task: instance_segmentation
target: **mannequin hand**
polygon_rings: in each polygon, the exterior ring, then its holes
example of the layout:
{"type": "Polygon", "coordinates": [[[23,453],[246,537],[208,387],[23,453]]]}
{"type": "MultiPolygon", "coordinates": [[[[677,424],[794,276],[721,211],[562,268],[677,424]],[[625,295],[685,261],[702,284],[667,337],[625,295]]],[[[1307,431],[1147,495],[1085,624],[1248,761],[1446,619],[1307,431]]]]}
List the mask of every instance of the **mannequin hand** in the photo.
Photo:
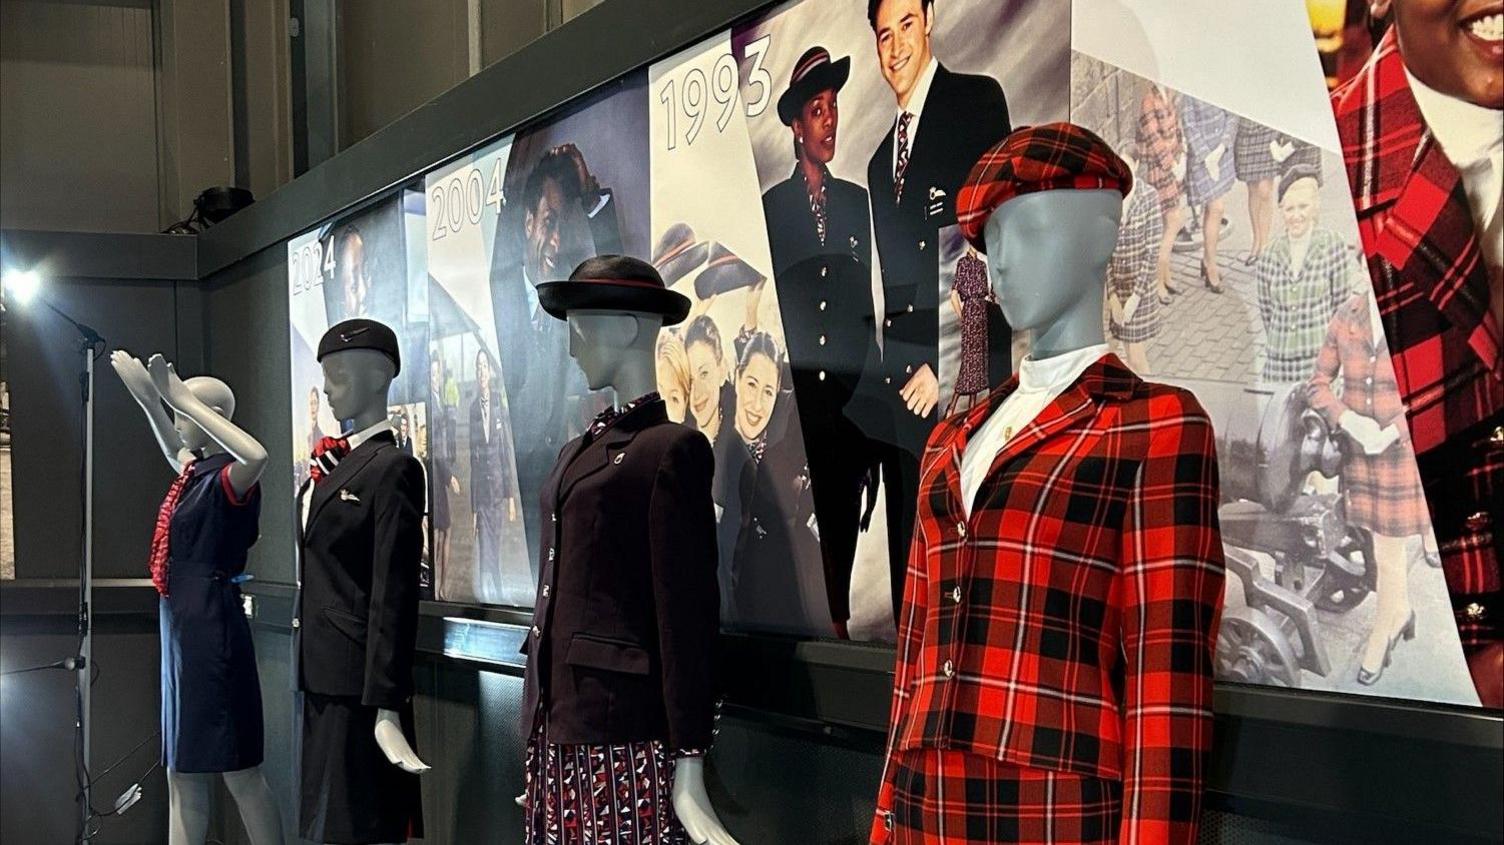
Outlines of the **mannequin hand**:
{"type": "Polygon", "coordinates": [[[949,302],[954,312],[958,318],[962,316],[963,304],[958,291],[953,286],[949,295],[949,302]]]}
{"type": "Polygon", "coordinates": [[[177,375],[174,366],[159,353],[153,355],[146,366],[157,391],[173,410],[180,410],[186,405],[197,399],[177,375]]]}
{"type": "Polygon", "coordinates": [[[375,739],[384,754],[391,763],[408,772],[418,774],[424,773],[431,768],[420,759],[411,747],[402,731],[398,714],[394,710],[378,709],[374,733],[375,739]]]}
{"type": "Polygon", "coordinates": [[[928,417],[933,411],[939,400],[939,385],[938,380],[929,365],[925,364],[916,371],[901,390],[900,394],[909,410],[919,417],[928,417]]]}
{"type": "Polygon", "coordinates": [[[1142,300],[1141,294],[1133,293],[1123,302],[1121,315],[1122,325],[1125,325],[1132,320],[1135,313],[1142,300]]]}
{"type": "Polygon", "coordinates": [[[139,359],[121,348],[111,353],[110,360],[111,365],[129,392],[139,401],[149,401],[157,398],[159,394],[146,368],[139,359]]]}
{"type": "Polygon", "coordinates": [[[1277,139],[1271,140],[1269,147],[1269,151],[1273,159],[1278,163],[1282,163],[1294,152],[1294,143],[1287,140],[1277,139]]]}
{"type": "Polygon", "coordinates": [[[699,845],[738,845],[737,841],[727,832],[715,813],[705,789],[703,774],[704,759],[700,757],[680,757],[675,762],[675,776],[672,799],[675,814],[691,840],[699,845]]]}
{"type": "Polygon", "coordinates": [[[516,805],[525,809],[527,806],[527,797],[526,793],[517,795],[514,799],[516,805]]]}
{"type": "Polygon", "coordinates": [[[457,495],[461,493],[461,486],[457,476],[451,476],[449,486],[452,492],[457,495]]]}
{"type": "Polygon", "coordinates": [[[1187,174],[1188,159],[1183,155],[1175,161],[1173,169],[1177,182],[1184,182],[1187,174]]]}
{"type": "Polygon", "coordinates": [[[1113,325],[1122,326],[1126,322],[1124,314],[1125,308],[1115,295],[1109,295],[1107,302],[1110,320],[1113,325]]]}

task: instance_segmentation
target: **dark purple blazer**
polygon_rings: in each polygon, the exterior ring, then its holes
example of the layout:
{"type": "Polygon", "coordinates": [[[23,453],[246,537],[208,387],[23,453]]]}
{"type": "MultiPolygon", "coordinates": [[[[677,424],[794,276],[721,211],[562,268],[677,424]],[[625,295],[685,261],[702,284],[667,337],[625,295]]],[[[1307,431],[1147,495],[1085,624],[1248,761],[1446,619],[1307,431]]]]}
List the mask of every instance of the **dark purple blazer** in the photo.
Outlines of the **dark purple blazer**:
{"type": "Polygon", "coordinates": [[[542,492],[540,580],[533,624],[523,651],[529,654],[525,678],[524,735],[529,735],[539,706],[547,713],[549,742],[566,744],[614,744],[659,739],[673,749],[703,748],[710,745],[714,705],[712,659],[719,623],[715,521],[710,488],[714,467],[710,443],[695,430],[669,421],[662,400],[642,404],[620,418],[597,439],[577,438],[566,445],[542,492]]]}

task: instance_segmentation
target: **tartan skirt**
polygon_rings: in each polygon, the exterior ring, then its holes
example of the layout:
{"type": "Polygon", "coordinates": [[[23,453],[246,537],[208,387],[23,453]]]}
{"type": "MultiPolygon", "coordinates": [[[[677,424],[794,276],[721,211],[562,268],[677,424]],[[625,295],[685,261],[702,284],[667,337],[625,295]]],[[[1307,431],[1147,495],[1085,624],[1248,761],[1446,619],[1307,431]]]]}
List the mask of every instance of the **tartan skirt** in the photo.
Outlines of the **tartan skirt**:
{"type": "Polygon", "coordinates": [[[1269,147],[1279,134],[1273,129],[1246,118],[1240,118],[1234,141],[1233,158],[1236,178],[1244,183],[1279,177],[1281,170],[1280,163],[1275,160],[1269,147]]]}
{"type": "Polygon", "coordinates": [[[617,745],[552,744],[547,741],[546,720],[540,712],[527,745],[525,767],[524,845],[688,845],[689,840],[673,809],[672,798],[675,764],[660,741],[633,742],[617,745]]]}
{"type": "Polygon", "coordinates": [[[1421,534],[1430,527],[1425,496],[1411,448],[1406,443],[1396,442],[1379,455],[1370,455],[1357,448],[1349,450],[1342,465],[1341,478],[1348,524],[1390,537],[1407,537],[1421,534]]]}
{"type": "Polygon", "coordinates": [[[935,749],[916,749],[900,753],[895,763],[892,826],[888,845],[969,845],[973,843],[1016,843],[1021,844],[1118,843],[1122,785],[1120,781],[1019,766],[967,752],[935,749]]]}

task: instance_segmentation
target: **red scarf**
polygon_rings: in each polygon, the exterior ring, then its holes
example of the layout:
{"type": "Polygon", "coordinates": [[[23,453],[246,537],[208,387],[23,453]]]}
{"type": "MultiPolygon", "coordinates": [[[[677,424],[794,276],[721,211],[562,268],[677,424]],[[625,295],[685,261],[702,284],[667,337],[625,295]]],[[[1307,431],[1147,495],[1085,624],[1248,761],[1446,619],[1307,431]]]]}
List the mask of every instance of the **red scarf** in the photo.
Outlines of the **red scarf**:
{"type": "Polygon", "coordinates": [[[160,595],[164,597],[168,595],[169,541],[171,520],[196,461],[188,461],[184,465],[180,474],[171,485],[159,509],[152,541],[149,562],[149,568],[152,580],[160,595]]]}

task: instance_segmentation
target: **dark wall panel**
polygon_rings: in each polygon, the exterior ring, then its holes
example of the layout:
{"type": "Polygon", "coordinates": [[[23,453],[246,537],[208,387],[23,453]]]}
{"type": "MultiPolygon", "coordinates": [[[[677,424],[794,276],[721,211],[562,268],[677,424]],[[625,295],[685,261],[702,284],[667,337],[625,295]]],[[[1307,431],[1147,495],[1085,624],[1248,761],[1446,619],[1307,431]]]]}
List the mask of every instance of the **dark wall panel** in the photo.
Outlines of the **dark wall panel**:
{"type": "MultiPolygon", "coordinates": [[[[7,350],[11,395],[17,576],[23,578],[75,577],[81,552],[83,423],[79,377],[83,366],[74,329],[39,304],[24,310],[17,308],[7,317],[7,350]]],[[[174,475],[158,449],[142,414],[103,357],[96,363],[95,577],[143,577],[157,507],[174,475]]],[[[46,294],[60,310],[101,332],[112,348],[124,348],[144,359],[160,351],[175,361],[184,376],[203,371],[202,318],[196,286],[175,282],[50,278],[46,294]]]]}
{"type": "Polygon", "coordinates": [[[210,371],[230,384],[241,398],[236,420],[263,443],[272,458],[262,481],[261,539],[251,551],[249,571],[262,581],[290,583],[294,580],[292,477],[289,451],[292,444],[290,402],[288,391],[289,363],[285,248],[278,246],[263,251],[221,273],[205,288],[206,364],[210,371]]]}
{"type": "MultiPolygon", "coordinates": [[[[73,841],[77,821],[74,772],[74,673],[58,670],[7,676],[0,683],[0,820],[0,843],[65,843],[73,841]]],[[[93,771],[97,782],[93,802],[97,809],[109,809],[118,795],[150,767],[161,751],[159,741],[152,738],[159,725],[157,621],[153,612],[97,616],[94,649],[97,670],[93,690],[93,771]],[[103,770],[143,740],[147,743],[107,775],[103,770]]],[[[0,597],[7,609],[0,621],[0,667],[6,670],[49,663],[74,653],[73,620],[68,615],[13,616],[16,595],[8,587],[0,597]]],[[[143,784],[143,799],[125,815],[104,821],[98,845],[145,845],[167,841],[167,809],[165,776],[159,767],[143,784]]],[[[150,588],[133,589],[144,595],[150,588]]]]}

